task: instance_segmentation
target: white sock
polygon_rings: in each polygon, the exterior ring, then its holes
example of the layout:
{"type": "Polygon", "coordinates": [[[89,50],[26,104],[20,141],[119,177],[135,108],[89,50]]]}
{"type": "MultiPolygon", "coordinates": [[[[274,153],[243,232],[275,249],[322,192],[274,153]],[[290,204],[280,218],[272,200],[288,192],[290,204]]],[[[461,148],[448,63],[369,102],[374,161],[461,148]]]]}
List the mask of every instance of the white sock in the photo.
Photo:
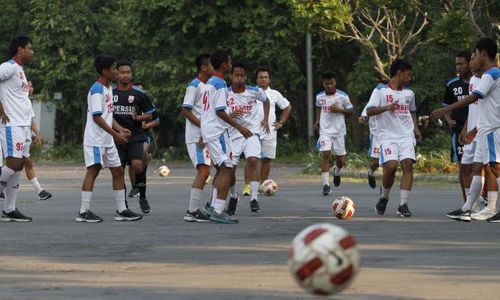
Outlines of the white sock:
{"type": "Polygon", "coordinates": [[[409,200],[410,192],[409,190],[400,190],[401,197],[400,204],[401,205],[407,204],[409,200]]]}
{"type": "Polygon", "coordinates": [[[226,201],[221,199],[217,199],[217,197],[214,202],[213,200],[213,205],[215,212],[219,214],[223,212],[225,208],[226,204],[226,201]]]}
{"type": "Polygon", "coordinates": [[[1,168],[0,181],[0,193],[4,190],[7,184],[7,183],[11,177],[15,172],[15,171],[6,166],[4,166],[1,168]]]}
{"type": "Polygon", "coordinates": [[[233,185],[229,187],[229,195],[231,198],[235,198],[239,195],[237,195],[235,185],[233,185]]]}
{"type": "Polygon", "coordinates": [[[92,197],[93,192],[91,191],[82,191],[81,194],[81,202],[80,213],[84,213],[86,211],[90,209],[90,205],[92,197]]]}
{"type": "Polygon", "coordinates": [[[35,177],[30,180],[30,181],[33,186],[35,189],[37,194],[39,194],[43,189],[39,183],[37,177],[35,177]]]}
{"type": "Polygon", "coordinates": [[[329,185],[329,172],[322,172],[321,174],[323,185],[329,185]]]}
{"type": "Polygon", "coordinates": [[[259,181],[252,181],[250,182],[251,196],[251,200],[258,200],[258,199],[259,181]]]}
{"type": "Polygon", "coordinates": [[[340,176],[343,169],[344,168],[338,168],[336,165],[333,170],[334,177],[335,176],[340,176]]]}
{"type": "Polygon", "coordinates": [[[467,195],[467,199],[463,206],[462,206],[461,210],[464,211],[470,210],[477,199],[480,195],[482,188],[482,180],[484,180],[484,177],[478,176],[473,176],[473,177],[470,188],[469,189],[469,194],[467,195]]]}
{"type": "Polygon", "coordinates": [[[468,188],[464,188],[465,193],[466,197],[467,197],[470,191],[470,189],[468,188]]]}
{"type": "Polygon", "coordinates": [[[120,212],[121,212],[127,209],[125,201],[125,189],[120,189],[122,190],[113,190],[114,196],[117,206],[117,211],[120,212]]]}
{"type": "Polygon", "coordinates": [[[15,210],[16,210],[16,202],[19,185],[18,185],[21,172],[17,171],[10,177],[6,187],[5,188],[5,195],[4,208],[3,210],[7,213],[9,213],[15,210]]]}
{"type": "Polygon", "coordinates": [[[189,208],[189,212],[194,212],[200,208],[201,207],[201,203],[202,191],[203,190],[195,188],[191,188],[190,195],[189,208]]]}
{"type": "Polygon", "coordinates": [[[214,206],[214,202],[216,198],[217,200],[217,189],[218,188],[214,187],[212,189],[212,197],[210,203],[212,207],[214,206]]]}
{"type": "Polygon", "coordinates": [[[373,170],[369,169],[368,171],[368,175],[371,177],[373,177],[375,172],[373,170]]]}
{"type": "Polygon", "coordinates": [[[382,186],[382,197],[388,198],[392,187],[388,188],[386,188],[382,186]]]}
{"type": "Polygon", "coordinates": [[[487,206],[492,212],[496,212],[496,206],[498,194],[498,191],[488,191],[488,202],[487,206]]]}

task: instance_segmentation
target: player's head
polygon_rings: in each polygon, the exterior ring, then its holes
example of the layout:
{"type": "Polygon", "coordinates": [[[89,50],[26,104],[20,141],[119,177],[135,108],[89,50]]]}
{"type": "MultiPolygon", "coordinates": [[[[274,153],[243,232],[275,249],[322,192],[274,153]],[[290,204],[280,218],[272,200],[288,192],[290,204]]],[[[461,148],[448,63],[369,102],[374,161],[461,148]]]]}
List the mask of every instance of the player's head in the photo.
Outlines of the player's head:
{"type": "Polygon", "coordinates": [[[133,78],[133,71],[131,63],[128,61],[119,61],[116,66],[117,68],[118,74],[117,79],[119,83],[123,85],[127,85],[131,83],[133,78]]]}
{"type": "Polygon", "coordinates": [[[229,51],[225,50],[218,49],[216,50],[210,54],[210,62],[214,70],[218,72],[223,74],[227,73],[232,69],[231,56],[229,51]]]}
{"type": "Polygon", "coordinates": [[[335,93],[336,85],[336,75],[333,71],[329,70],[322,74],[322,83],[325,90],[327,94],[331,94],[335,93]]]}
{"type": "Polygon", "coordinates": [[[471,59],[469,63],[470,70],[475,74],[481,73],[481,67],[477,59],[477,56],[475,52],[474,51],[471,55],[471,59]]]}
{"type": "Polygon", "coordinates": [[[411,76],[412,66],[408,61],[401,59],[397,59],[391,64],[390,69],[390,75],[391,79],[396,78],[399,82],[401,86],[404,86],[408,84],[411,80],[411,76]]]}
{"type": "Polygon", "coordinates": [[[471,59],[471,55],[469,51],[459,51],[455,56],[455,61],[456,71],[458,75],[462,77],[470,73],[470,70],[469,63],[471,59]]]}
{"type": "Polygon", "coordinates": [[[199,73],[210,74],[211,72],[212,67],[210,63],[210,54],[208,53],[204,53],[197,56],[196,56],[195,60],[195,64],[199,73]]]}
{"type": "Polygon", "coordinates": [[[476,43],[475,50],[476,55],[479,62],[483,68],[490,68],[489,64],[491,64],[491,61],[495,62],[498,49],[496,41],[490,38],[484,38],[482,39],[481,39],[476,43]]]}
{"type": "Polygon", "coordinates": [[[246,65],[242,62],[236,62],[232,65],[231,74],[232,84],[230,85],[235,88],[239,88],[243,87],[246,83],[247,79],[247,69],[246,65]]]}
{"type": "Polygon", "coordinates": [[[94,62],[94,66],[98,74],[104,79],[111,82],[115,80],[116,79],[117,71],[116,67],[115,58],[111,56],[107,55],[97,55],[95,58],[94,62]]]}
{"type": "Polygon", "coordinates": [[[24,35],[20,35],[12,39],[9,48],[9,53],[11,57],[15,57],[20,60],[21,63],[26,63],[32,60],[34,53],[32,46],[32,41],[29,37],[24,35]]]}
{"type": "Polygon", "coordinates": [[[258,86],[263,89],[267,89],[269,87],[270,83],[270,73],[271,73],[269,69],[264,67],[259,67],[261,68],[258,68],[255,74],[255,79],[258,86]]]}

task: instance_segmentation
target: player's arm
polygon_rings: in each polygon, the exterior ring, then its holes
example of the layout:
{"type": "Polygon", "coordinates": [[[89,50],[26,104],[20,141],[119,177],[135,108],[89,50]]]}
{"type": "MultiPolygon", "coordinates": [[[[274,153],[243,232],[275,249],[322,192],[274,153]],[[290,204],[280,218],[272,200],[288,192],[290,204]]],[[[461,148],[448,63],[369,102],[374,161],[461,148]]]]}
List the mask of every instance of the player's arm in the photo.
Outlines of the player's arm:
{"type": "Polygon", "coordinates": [[[192,111],[192,108],[187,107],[183,106],[181,111],[184,116],[193,124],[198,127],[202,126],[201,125],[200,119],[195,116],[192,111]]]}
{"type": "Polygon", "coordinates": [[[347,115],[351,114],[353,113],[353,109],[348,109],[339,107],[335,104],[330,107],[330,112],[335,113],[341,113],[347,115]]]}
{"type": "Polygon", "coordinates": [[[10,120],[8,116],[7,116],[5,112],[1,101],[0,102],[0,120],[2,124],[6,124],[6,123],[10,122],[10,120]]]}
{"type": "Polygon", "coordinates": [[[457,110],[465,107],[472,103],[476,102],[479,98],[480,98],[478,94],[474,93],[469,94],[467,97],[460,101],[458,101],[445,107],[434,110],[431,114],[431,117],[436,118],[438,119],[455,110],[457,110]]]}
{"type": "Polygon", "coordinates": [[[465,144],[469,144],[473,141],[476,136],[478,131],[477,132],[477,127],[474,127],[473,129],[468,132],[464,135],[463,139],[465,143],[465,144]]]}
{"type": "Polygon", "coordinates": [[[411,112],[412,120],[413,120],[414,128],[415,137],[419,142],[422,138],[422,137],[418,127],[418,118],[416,112],[411,112]]]}
{"type": "Polygon", "coordinates": [[[247,138],[253,135],[251,131],[237,123],[231,116],[225,112],[225,107],[223,108],[216,109],[216,115],[220,118],[225,122],[236,129],[246,138],[247,138]]]}
{"type": "MultiPolygon", "coordinates": [[[[120,144],[122,143],[126,143],[128,138],[122,131],[116,131],[108,125],[104,119],[102,118],[101,114],[93,114],[92,118],[95,123],[114,138],[116,142],[120,144]]],[[[115,122],[121,129],[123,129],[113,118],[113,127],[115,126],[115,122]]]]}
{"type": "Polygon", "coordinates": [[[266,133],[269,133],[270,129],[269,128],[269,123],[268,125],[270,106],[270,102],[268,98],[266,96],[266,101],[263,102],[264,116],[262,122],[261,120],[261,125],[264,129],[266,133]]]}
{"type": "Polygon", "coordinates": [[[35,136],[34,139],[33,143],[34,145],[38,145],[42,144],[43,140],[43,138],[34,120],[34,113],[32,113],[31,126],[31,130],[35,136]]]}
{"type": "Polygon", "coordinates": [[[154,111],[152,115],[153,119],[152,121],[143,123],[143,129],[150,129],[156,127],[160,125],[160,119],[157,113],[157,111],[154,111]]]}
{"type": "Polygon", "coordinates": [[[140,108],[143,113],[140,115],[134,114],[135,119],[134,120],[143,122],[147,122],[152,120],[153,118],[153,114],[156,110],[149,97],[144,93],[139,94],[141,95],[139,105],[140,108]]]}
{"type": "Polygon", "coordinates": [[[319,132],[320,127],[321,111],[322,108],[321,107],[317,107],[316,110],[316,121],[314,125],[314,126],[317,132],[318,130],[319,132]]]}
{"type": "Polygon", "coordinates": [[[10,77],[14,75],[15,71],[14,65],[10,63],[7,62],[0,65],[0,81],[3,81],[9,79],[10,77]]]}
{"type": "Polygon", "coordinates": [[[197,88],[190,84],[186,89],[186,91],[183,102],[182,106],[182,110],[181,113],[193,124],[198,127],[201,127],[201,123],[200,119],[195,116],[192,112],[192,108],[194,107],[197,95],[197,88]]]}
{"type": "Polygon", "coordinates": [[[367,108],[367,115],[368,117],[378,115],[388,111],[393,112],[397,109],[397,102],[385,106],[373,107],[367,108]]]}
{"type": "Polygon", "coordinates": [[[273,126],[274,126],[276,130],[280,129],[288,119],[291,113],[292,109],[292,108],[291,104],[288,104],[283,110],[280,116],[280,120],[274,123],[273,126]]]}
{"type": "MultiPolygon", "coordinates": [[[[445,107],[453,103],[454,101],[453,96],[454,98],[453,93],[450,87],[447,84],[445,91],[444,99],[443,103],[443,107],[445,107]]],[[[451,117],[451,111],[444,116],[444,117],[450,129],[454,127],[456,124],[456,123],[451,117]]]]}

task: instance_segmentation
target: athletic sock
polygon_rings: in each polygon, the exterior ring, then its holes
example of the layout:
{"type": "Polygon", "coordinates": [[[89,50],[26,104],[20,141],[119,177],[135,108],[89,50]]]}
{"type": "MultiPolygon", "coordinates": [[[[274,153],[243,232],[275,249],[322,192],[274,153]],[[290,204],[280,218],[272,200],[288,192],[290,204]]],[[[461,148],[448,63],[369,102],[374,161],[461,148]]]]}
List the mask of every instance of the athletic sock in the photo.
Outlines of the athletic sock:
{"type": "Polygon", "coordinates": [[[114,196],[117,206],[117,211],[120,212],[121,212],[127,209],[127,207],[125,201],[125,193],[126,193],[125,189],[120,189],[122,190],[113,190],[114,196]]]}
{"type": "Polygon", "coordinates": [[[469,194],[467,195],[467,199],[463,206],[462,206],[461,210],[464,211],[470,210],[475,202],[479,196],[481,192],[482,186],[482,181],[485,177],[477,176],[473,176],[473,177],[470,188],[469,189],[469,194]]]}
{"type": "Polygon", "coordinates": [[[252,181],[250,182],[251,196],[251,200],[258,200],[258,199],[259,181],[252,181]]]}
{"type": "Polygon", "coordinates": [[[213,205],[215,212],[219,214],[223,212],[225,208],[226,204],[226,201],[221,199],[217,199],[217,197],[214,202],[213,200],[213,205]]]}
{"type": "Polygon", "coordinates": [[[0,176],[0,193],[3,192],[7,184],[7,183],[11,177],[15,172],[15,171],[6,166],[3,166],[1,170],[2,170],[0,176]]]}
{"type": "Polygon", "coordinates": [[[80,213],[84,213],[86,211],[90,209],[90,205],[93,192],[91,191],[82,191],[81,194],[81,207],[79,211],[80,213]]]}
{"type": "Polygon", "coordinates": [[[488,191],[488,203],[487,207],[493,212],[496,212],[496,208],[498,193],[498,191],[488,191]]]}
{"type": "Polygon", "coordinates": [[[238,195],[237,194],[236,190],[235,185],[233,185],[229,187],[229,196],[232,198],[237,198],[238,195]]]}
{"type": "Polygon", "coordinates": [[[409,200],[410,192],[409,190],[400,190],[401,197],[400,201],[400,205],[402,205],[407,204],[409,200]]]}
{"type": "Polygon", "coordinates": [[[10,213],[16,209],[16,202],[19,185],[19,180],[21,172],[17,170],[10,178],[5,188],[5,196],[4,209],[3,209],[6,213],[10,213]]]}
{"type": "Polygon", "coordinates": [[[386,188],[382,186],[382,197],[387,198],[388,198],[391,190],[391,186],[390,188],[386,188]]]}
{"type": "Polygon", "coordinates": [[[323,185],[328,185],[329,183],[329,172],[322,172],[321,174],[323,185]]]}
{"type": "Polygon", "coordinates": [[[30,180],[30,181],[32,185],[36,191],[37,195],[38,194],[42,191],[43,191],[43,189],[39,183],[37,177],[35,177],[30,180]]]}
{"type": "Polygon", "coordinates": [[[189,208],[189,212],[194,212],[200,208],[201,207],[201,203],[202,191],[203,190],[195,188],[191,188],[190,195],[189,208]]]}

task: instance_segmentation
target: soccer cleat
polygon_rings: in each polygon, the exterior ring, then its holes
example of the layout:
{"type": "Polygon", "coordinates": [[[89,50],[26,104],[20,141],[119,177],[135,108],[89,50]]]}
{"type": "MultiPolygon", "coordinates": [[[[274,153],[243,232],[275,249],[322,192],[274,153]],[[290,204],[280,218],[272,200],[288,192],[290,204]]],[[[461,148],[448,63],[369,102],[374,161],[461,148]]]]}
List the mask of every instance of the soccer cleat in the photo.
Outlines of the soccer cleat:
{"type": "Polygon", "coordinates": [[[142,198],[139,200],[139,204],[142,212],[146,214],[150,212],[151,210],[151,208],[149,204],[147,199],[146,198],[142,198]]]}
{"type": "Polygon", "coordinates": [[[4,211],[2,211],[1,220],[5,222],[31,222],[32,220],[32,218],[24,215],[17,209],[9,213],[7,213],[4,211]]]}
{"type": "Polygon", "coordinates": [[[46,200],[51,198],[52,196],[53,195],[45,190],[43,190],[37,195],[39,196],[39,200],[46,200]]]}
{"type": "Polygon", "coordinates": [[[476,213],[471,213],[471,218],[472,220],[485,221],[495,215],[495,212],[491,211],[487,206],[480,211],[476,213]]]}
{"type": "Polygon", "coordinates": [[[376,204],[375,209],[378,214],[383,215],[385,212],[387,206],[388,200],[389,199],[381,196],[376,204]]]}
{"type": "Polygon", "coordinates": [[[131,198],[135,198],[139,197],[140,191],[139,193],[139,189],[134,187],[130,192],[128,196],[131,198]]]}
{"type": "Polygon", "coordinates": [[[78,214],[75,220],[78,222],[96,223],[101,222],[104,220],[89,210],[88,210],[83,213],[78,213],[78,214]]]}
{"type": "Polygon", "coordinates": [[[330,194],[331,190],[330,186],[328,185],[324,185],[323,188],[323,195],[326,196],[330,194]]]}
{"type": "Polygon", "coordinates": [[[245,184],[242,191],[242,195],[245,196],[250,196],[251,194],[251,189],[250,184],[245,184]]]}
{"type": "Polygon", "coordinates": [[[373,189],[377,188],[376,187],[376,179],[374,175],[370,175],[369,173],[367,174],[369,186],[373,189]]]}
{"type": "Polygon", "coordinates": [[[239,223],[239,221],[231,218],[225,211],[218,213],[215,211],[213,211],[210,215],[210,220],[216,223],[227,224],[234,224],[239,223]]]}
{"type": "Polygon", "coordinates": [[[134,221],[142,219],[142,215],[136,213],[127,208],[121,212],[116,211],[115,217],[115,221],[134,221]]]}
{"type": "Polygon", "coordinates": [[[258,200],[254,199],[250,201],[250,211],[252,212],[256,212],[260,211],[260,208],[258,200]]]}
{"type": "Polygon", "coordinates": [[[500,221],[500,212],[496,214],[495,215],[488,219],[487,220],[488,222],[493,223],[499,223],[500,221]]]}
{"type": "Polygon", "coordinates": [[[235,214],[237,209],[237,205],[239,200],[238,196],[234,198],[232,197],[230,197],[227,207],[226,212],[229,216],[231,216],[235,214]]]}
{"type": "Polygon", "coordinates": [[[404,204],[399,206],[398,209],[397,214],[401,217],[411,217],[412,214],[409,209],[406,203],[404,204]]]}
{"type": "Polygon", "coordinates": [[[207,213],[199,209],[195,210],[197,211],[192,212],[186,211],[186,213],[184,216],[184,220],[188,222],[206,222],[210,221],[210,215],[207,213]]]}

